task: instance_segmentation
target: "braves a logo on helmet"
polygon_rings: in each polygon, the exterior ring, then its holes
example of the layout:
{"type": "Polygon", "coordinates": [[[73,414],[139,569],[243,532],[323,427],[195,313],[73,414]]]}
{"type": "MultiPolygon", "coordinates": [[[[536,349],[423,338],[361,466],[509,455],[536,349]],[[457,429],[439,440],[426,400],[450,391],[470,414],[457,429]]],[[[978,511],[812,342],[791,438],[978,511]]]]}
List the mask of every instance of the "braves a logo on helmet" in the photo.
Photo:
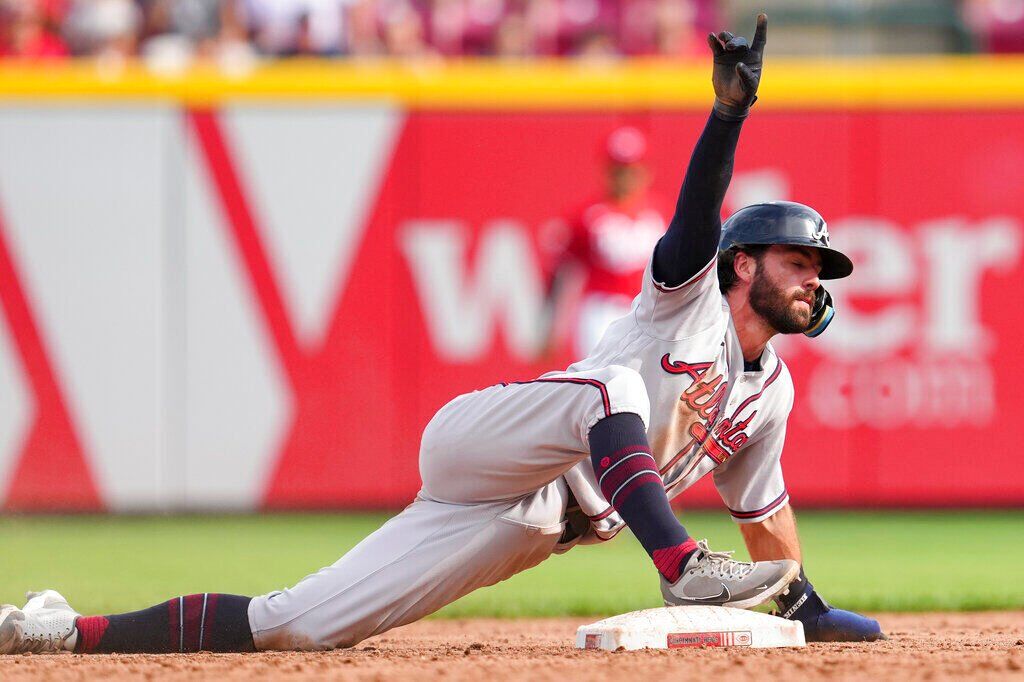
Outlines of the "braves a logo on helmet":
{"type": "Polygon", "coordinates": [[[811,237],[816,241],[820,242],[823,246],[828,247],[830,246],[830,237],[826,221],[822,221],[815,229],[811,237]]]}

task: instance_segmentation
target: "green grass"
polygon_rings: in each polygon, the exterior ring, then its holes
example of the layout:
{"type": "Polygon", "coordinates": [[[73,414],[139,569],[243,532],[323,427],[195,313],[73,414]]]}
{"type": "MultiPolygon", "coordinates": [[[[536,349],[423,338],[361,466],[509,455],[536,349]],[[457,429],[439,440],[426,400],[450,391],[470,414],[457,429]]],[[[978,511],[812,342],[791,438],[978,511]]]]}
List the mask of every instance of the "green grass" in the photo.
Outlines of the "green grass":
{"type": "MultiPolygon", "coordinates": [[[[305,574],[332,562],[387,517],[374,514],[322,515],[135,517],[0,517],[0,602],[22,602],[25,589],[57,587],[83,612],[106,613],[135,609],[184,593],[211,591],[256,594],[291,585],[305,574]]],[[[1024,609],[1024,582],[1020,578],[1024,557],[1024,512],[956,512],[804,513],[799,517],[807,571],[820,593],[837,606],[868,611],[1024,609]]],[[[604,615],[660,605],[657,581],[648,559],[633,537],[626,534],[606,545],[576,548],[502,584],[476,592],[440,612],[447,617],[492,616],[604,615]]],[[[737,527],[723,514],[687,513],[686,526],[699,537],[707,535],[715,548],[743,547],[737,527]]]]}

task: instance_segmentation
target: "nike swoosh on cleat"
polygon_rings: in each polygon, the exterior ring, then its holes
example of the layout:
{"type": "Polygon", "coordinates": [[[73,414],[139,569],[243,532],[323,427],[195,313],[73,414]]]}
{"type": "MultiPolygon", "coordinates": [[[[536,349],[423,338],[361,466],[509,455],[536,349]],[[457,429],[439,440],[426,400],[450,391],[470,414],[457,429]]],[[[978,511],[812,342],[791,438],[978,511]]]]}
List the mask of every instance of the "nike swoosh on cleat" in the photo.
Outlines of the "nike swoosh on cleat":
{"type": "Polygon", "coordinates": [[[700,597],[701,596],[689,596],[685,598],[695,601],[722,602],[727,601],[732,597],[728,588],[723,582],[722,587],[722,591],[717,595],[712,595],[700,597]]]}

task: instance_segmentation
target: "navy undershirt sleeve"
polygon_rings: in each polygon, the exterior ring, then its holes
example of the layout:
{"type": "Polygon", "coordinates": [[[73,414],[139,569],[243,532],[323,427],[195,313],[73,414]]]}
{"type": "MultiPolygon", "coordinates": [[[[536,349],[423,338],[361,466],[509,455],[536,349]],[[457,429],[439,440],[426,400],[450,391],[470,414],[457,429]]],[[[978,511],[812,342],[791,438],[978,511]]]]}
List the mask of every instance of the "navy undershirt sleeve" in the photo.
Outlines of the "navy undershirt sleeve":
{"type": "Polygon", "coordinates": [[[735,152],[743,120],[726,120],[712,113],[694,149],[678,199],[674,215],[666,233],[655,247],[653,266],[654,278],[668,286],[677,286],[697,274],[717,253],[721,231],[721,209],[733,170],[735,152]]]}

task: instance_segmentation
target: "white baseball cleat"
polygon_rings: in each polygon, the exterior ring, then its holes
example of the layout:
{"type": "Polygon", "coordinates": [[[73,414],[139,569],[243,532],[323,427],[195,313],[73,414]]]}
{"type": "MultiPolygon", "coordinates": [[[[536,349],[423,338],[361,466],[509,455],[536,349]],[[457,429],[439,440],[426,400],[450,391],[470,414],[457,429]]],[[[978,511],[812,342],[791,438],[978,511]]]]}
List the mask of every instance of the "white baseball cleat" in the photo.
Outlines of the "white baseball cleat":
{"type": "Polygon", "coordinates": [[[75,623],[79,615],[58,592],[50,589],[40,592],[30,592],[25,595],[28,601],[21,610],[11,605],[6,605],[0,609],[0,654],[47,653],[56,653],[67,650],[73,650],[76,631],[75,623]]]}

